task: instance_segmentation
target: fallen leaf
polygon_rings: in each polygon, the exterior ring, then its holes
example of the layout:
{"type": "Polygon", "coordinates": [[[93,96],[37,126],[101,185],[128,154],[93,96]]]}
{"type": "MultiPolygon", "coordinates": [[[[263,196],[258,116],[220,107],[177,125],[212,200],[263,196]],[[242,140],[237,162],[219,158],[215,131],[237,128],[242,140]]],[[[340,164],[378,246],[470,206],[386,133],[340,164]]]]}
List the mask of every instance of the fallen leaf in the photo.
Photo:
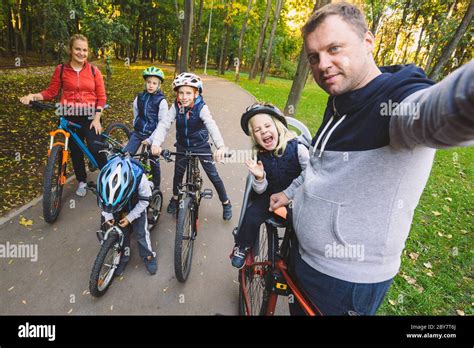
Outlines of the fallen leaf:
{"type": "Polygon", "coordinates": [[[423,263],[423,264],[426,268],[431,269],[432,268],[432,264],[429,262],[425,262],[427,263],[423,263]]]}
{"type": "Polygon", "coordinates": [[[438,216],[442,215],[440,212],[436,211],[432,211],[433,215],[438,216]]]}
{"type": "Polygon", "coordinates": [[[429,270],[426,274],[427,276],[432,277],[435,275],[430,271],[429,270]]]}
{"type": "Polygon", "coordinates": [[[440,232],[436,233],[439,235],[437,236],[443,237],[444,235],[440,232]]]}
{"type": "Polygon", "coordinates": [[[449,234],[445,236],[447,237],[445,238],[452,239],[452,234],[449,234]]]}
{"type": "Polygon", "coordinates": [[[19,221],[19,224],[24,226],[27,227],[33,225],[33,221],[32,220],[28,220],[24,217],[22,216],[19,221]]]}
{"type": "Polygon", "coordinates": [[[22,303],[26,305],[27,303],[27,301],[26,300],[22,300],[22,303]]]}
{"type": "Polygon", "coordinates": [[[113,307],[115,306],[111,305],[110,310],[113,311],[113,307]]]}
{"type": "Polygon", "coordinates": [[[452,198],[451,197],[447,197],[444,199],[450,202],[452,202],[452,198]]]}
{"type": "Polygon", "coordinates": [[[43,271],[44,270],[40,270],[39,275],[42,275],[43,271]]]}
{"type": "Polygon", "coordinates": [[[390,299],[389,301],[390,305],[395,306],[396,305],[396,301],[390,299]]]}
{"type": "Polygon", "coordinates": [[[10,291],[14,289],[14,286],[13,286],[9,288],[8,291],[10,291]]]}
{"type": "Polygon", "coordinates": [[[465,312],[462,310],[456,310],[456,313],[460,316],[465,316],[465,312]]]}
{"type": "Polygon", "coordinates": [[[79,248],[78,247],[77,252],[79,252],[81,248],[79,248]]]}
{"type": "Polygon", "coordinates": [[[72,308],[66,313],[69,314],[74,310],[72,308]]]}
{"type": "Polygon", "coordinates": [[[409,255],[409,256],[411,259],[416,261],[418,259],[419,255],[419,254],[414,252],[410,252],[409,255]]]}
{"type": "Polygon", "coordinates": [[[12,264],[14,260],[12,259],[10,259],[8,263],[8,265],[11,265],[12,264]]]}
{"type": "Polygon", "coordinates": [[[168,289],[168,287],[167,287],[163,289],[163,292],[166,292],[168,289]]]}

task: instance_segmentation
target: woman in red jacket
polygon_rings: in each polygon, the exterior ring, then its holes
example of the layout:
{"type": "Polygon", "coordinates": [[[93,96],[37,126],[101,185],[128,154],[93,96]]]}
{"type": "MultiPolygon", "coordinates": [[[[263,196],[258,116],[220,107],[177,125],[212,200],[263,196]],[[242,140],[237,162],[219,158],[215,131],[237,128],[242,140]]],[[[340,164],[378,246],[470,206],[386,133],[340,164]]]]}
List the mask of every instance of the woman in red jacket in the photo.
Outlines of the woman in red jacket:
{"type": "MultiPolygon", "coordinates": [[[[68,112],[63,114],[67,119],[82,126],[76,133],[83,142],[86,138],[88,148],[94,156],[101,169],[106,162],[106,156],[102,153],[98,153],[99,149],[94,143],[95,140],[101,141],[100,134],[102,130],[100,119],[106,101],[106,97],[103,79],[100,70],[87,62],[88,52],[88,42],[85,36],[77,34],[71,37],[69,41],[70,59],[67,64],[61,64],[57,66],[48,88],[40,93],[26,95],[19,100],[23,103],[28,104],[33,100],[52,100],[61,93],[60,103],[62,110],[68,112]]],[[[83,153],[77,144],[71,140],[70,147],[74,171],[78,182],[77,195],[86,196],[86,187],[87,177],[83,153]]]]}

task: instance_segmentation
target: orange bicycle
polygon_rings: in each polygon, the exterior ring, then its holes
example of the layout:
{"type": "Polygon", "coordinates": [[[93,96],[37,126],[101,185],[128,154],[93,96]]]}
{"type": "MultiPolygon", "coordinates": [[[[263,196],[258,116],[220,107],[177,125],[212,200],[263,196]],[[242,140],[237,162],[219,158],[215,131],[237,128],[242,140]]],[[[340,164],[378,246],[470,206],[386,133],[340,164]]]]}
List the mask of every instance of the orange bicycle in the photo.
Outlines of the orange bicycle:
{"type": "MultiPolygon", "coordinates": [[[[312,303],[308,297],[295,281],[291,271],[291,249],[297,247],[297,242],[291,220],[291,210],[283,207],[274,212],[274,216],[267,220],[262,224],[254,246],[247,255],[244,267],[239,270],[239,314],[248,316],[257,315],[274,315],[278,296],[290,296],[292,301],[296,301],[307,315],[311,316],[322,315],[316,305],[312,303]],[[285,229],[283,237],[280,237],[278,229],[285,229]]],[[[234,231],[235,235],[238,231],[248,204],[256,194],[251,187],[251,175],[247,179],[246,188],[238,227],[234,231]]]]}

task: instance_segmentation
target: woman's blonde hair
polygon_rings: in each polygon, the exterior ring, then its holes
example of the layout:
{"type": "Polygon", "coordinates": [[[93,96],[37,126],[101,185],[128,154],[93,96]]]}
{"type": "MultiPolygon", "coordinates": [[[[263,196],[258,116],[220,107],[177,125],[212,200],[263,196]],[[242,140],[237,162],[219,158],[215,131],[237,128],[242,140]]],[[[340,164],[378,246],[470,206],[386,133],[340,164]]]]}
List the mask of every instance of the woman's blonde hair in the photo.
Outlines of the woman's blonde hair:
{"type": "Polygon", "coordinates": [[[81,34],[75,34],[70,37],[68,47],[68,51],[69,59],[71,59],[71,56],[74,43],[77,40],[85,41],[88,45],[88,38],[81,34]]]}
{"type": "MultiPolygon", "coordinates": [[[[276,147],[273,152],[275,156],[280,157],[284,154],[288,141],[297,137],[297,134],[293,131],[289,130],[282,122],[275,117],[271,115],[266,114],[272,119],[274,123],[277,130],[278,136],[278,142],[276,147]]],[[[255,156],[257,152],[266,151],[257,142],[255,138],[254,133],[252,129],[250,119],[248,123],[248,128],[253,147],[252,148],[255,156]]]]}

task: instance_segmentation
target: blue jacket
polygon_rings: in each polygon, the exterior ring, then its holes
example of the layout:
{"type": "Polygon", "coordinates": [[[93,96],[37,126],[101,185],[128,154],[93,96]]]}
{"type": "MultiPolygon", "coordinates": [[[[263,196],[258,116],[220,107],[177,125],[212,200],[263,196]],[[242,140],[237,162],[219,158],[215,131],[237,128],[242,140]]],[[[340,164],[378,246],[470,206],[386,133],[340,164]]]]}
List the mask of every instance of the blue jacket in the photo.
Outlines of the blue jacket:
{"type": "Polygon", "coordinates": [[[192,108],[181,107],[176,100],[174,106],[176,110],[176,135],[178,144],[187,147],[195,147],[200,146],[208,142],[209,138],[209,133],[204,123],[200,117],[200,113],[205,104],[201,96],[197,97],[192,108]]]}
{"type": "Polygon", "coordinates": [[[267,151],[259,153],[257,157],[262,162],[266,174],[266,178],[268,182],[267,192],[271,194],[285,190],[291,184],[293,180],[299,176],[302,170],[298,156],[298,140],[293,139],[288,142],[284,154],[280,157],[275,156],[272,152],[267,151]]]}
{"type": "Polygon", "coordinates": [[[134,121],[134,129],[138,132],[146,136],[150,136],[156,128],[158,124],[159,120],[158,116],[159,114],[159,106],[161,102],[165,97],[163,93],[159,90],[157,93],[151,94],[146,91],[142,91],[144,92],[138,94],[137,98],[138,114],[134,121]]]}

